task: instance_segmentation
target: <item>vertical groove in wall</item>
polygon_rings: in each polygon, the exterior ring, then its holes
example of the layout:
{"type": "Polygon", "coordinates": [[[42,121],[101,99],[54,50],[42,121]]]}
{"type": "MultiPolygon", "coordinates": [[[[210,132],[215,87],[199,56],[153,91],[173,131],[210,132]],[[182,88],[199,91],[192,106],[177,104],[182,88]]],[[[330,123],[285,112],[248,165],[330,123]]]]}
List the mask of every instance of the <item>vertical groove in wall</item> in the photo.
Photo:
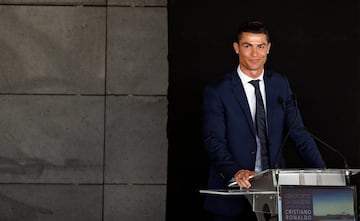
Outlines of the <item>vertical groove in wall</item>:
{"type": "Polygon", "coordinates": [[[104,89],[103,93],[104,99],[104,116],[103,120],[104,124],[103,131],[104,129],[103,136],[103,165],[102,184],[102,221],[106,220],[105,219],[105,210],[104,212],[105,206],[105,172],[106,148],[106,118],[107,108],[106,110],[107,104],[107,54],[107,49],[108,43],[107,45],[108,33],[108,0],[106,0],[105,13],[105,44],[104,57],[105,55],[104,63],[105,61],[104,70],[104,89]]]}

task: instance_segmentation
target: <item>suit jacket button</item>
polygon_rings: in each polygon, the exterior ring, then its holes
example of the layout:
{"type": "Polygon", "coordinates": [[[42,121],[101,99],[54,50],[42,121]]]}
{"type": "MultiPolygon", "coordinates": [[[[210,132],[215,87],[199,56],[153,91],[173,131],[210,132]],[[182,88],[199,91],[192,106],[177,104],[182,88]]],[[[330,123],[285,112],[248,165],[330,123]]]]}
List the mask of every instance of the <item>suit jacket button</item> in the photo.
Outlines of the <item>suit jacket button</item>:
{"type": "Polygon", "coordinates": [[[257,153],[254,151],[252,151],[251,154],[254,155],[257,153]]]}

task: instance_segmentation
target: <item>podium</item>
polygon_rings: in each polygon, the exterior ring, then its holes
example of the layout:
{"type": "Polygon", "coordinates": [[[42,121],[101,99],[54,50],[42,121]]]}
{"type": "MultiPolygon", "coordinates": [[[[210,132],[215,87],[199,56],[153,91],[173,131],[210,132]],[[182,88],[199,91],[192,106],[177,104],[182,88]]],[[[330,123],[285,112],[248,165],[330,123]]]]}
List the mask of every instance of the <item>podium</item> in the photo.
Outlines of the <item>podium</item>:
{"type": "Polygon", "coordinates": [[[350,185],[350,178],[360,172],[360,169],[270,169],[261,172],[250,178],[251,185],[250,189],[233,188],[225,189],[216,189],[200,190],[200,193],[207,194],[223,195],[229,197],[246,196],[252,205],[253,211],[259,214],[270,214],[273,218],[276,217],[278,221],[299,220],[351,220],[358,221],[356,198],[356,187],[350,185]],[[340,204],[335,209],[331,208],[326,204],[331,202],[340,204]],[[330,211],[323,212],[319,209],[328,206],[330,211]]]}

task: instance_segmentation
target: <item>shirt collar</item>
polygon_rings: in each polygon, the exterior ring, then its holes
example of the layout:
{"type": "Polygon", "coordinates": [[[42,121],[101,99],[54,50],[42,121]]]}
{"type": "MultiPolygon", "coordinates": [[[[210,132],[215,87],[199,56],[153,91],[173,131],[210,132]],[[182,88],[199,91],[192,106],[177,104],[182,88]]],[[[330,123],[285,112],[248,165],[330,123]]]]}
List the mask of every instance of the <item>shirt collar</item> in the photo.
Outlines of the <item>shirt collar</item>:
{"type": "Polygon", "coordinates": [[[252,80],[255,80],[260,79],[258,80],[263,81],[264,70],[262,70],[262,72],[260,76],[256,78],[255,79],[250,77],[241,71],[240,66],[240,64],[237,68],[237,72],[243,84],[247,84],[248,82],[252,80]]]}

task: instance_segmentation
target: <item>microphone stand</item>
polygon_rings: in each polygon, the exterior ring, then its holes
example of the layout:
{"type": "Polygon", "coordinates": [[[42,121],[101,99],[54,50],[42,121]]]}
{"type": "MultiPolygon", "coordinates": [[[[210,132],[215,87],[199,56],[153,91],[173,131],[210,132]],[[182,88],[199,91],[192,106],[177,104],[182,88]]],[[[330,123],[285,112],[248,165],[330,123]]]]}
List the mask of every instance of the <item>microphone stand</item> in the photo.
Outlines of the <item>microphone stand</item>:
{"type": "Polygon", "coordinates": [[[321,139],[313,134],[308,130],[305,127],[304,129],[305,131],[310,134],[310,136],[314,138],[314,139],[322,144],[329,149],[334,152],[342,158],[344,164],[345,170],[345,176],[347,185],[351,184],[350,183],[350,168],[348,163],[344,155],[334,148],[332,147],[321,139]]]}
{"type": "MultiPolygon", "coordinates": [[[[290,125],[291,125],[286,134],[283,140],[279,150],[276,155],[275,162],[275,168],[278,169],[278,162],[281,154],[286,142],[287,141],[290,134],[294,127],[295,127],[296,121],[298,117],[298,112],[296,100],[295,95],[292,95],[292,98],[295,104],[296,112],[295,111],[295,116],[292,120],[290,125]]],[[[284,113],[285,111],[286,117],[287,117],[286,107],[282,98],[283,97],[279,97],[278,100],[279,102],[282,106],[284,113]]]]}
{"type": "MultiPolygon", "coordinates": [[[[327,148],[334,152],[339,156],[341,157],[344,163],[345,171],[345,176],[346,182],[349,186],[350,182],[350,168],[348,163],[344,155],[334,148],[332,147],[328,144],[305,128],[303,128],[312,138],[319,142],[327,148]]],[[[298,117],[298,105],[296,96],[293,93],[292,98],[296,111],[295,116],[291,124],[291,126],[283,141],[279,151],[276,156],[275,166],[276,170],[278,167],[278,160],[280,153],[281,153],[287,139],[295,125],[298,117]]],[[[282,106],[284,111],[286,111],[284,101],[280,96],[278,100],[282,106]]],[[[278,179],[278,173],[276,178],[278,179]]]]}

